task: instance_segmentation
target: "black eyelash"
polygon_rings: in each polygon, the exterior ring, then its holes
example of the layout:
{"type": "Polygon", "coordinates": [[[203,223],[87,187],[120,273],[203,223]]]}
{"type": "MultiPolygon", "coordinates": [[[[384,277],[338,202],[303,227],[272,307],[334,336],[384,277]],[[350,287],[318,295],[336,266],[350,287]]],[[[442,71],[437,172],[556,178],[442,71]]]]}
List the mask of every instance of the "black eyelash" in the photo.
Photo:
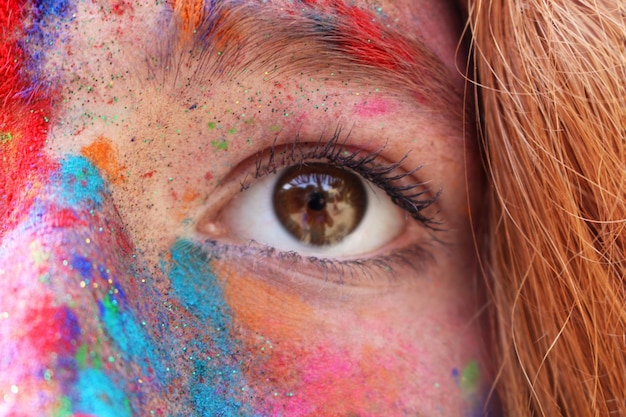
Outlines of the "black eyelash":
{"type": "MultiPolygon", "coordinates": [[[[383,151],[385,146],[376,151],[367,153],[362,150],[346,151],[346,144],[350,135],[350,131],[342,138],[342,127],[337,127],[331,138],[324,140],[323,134],[313,147],[306,146],[301,142],[298,133],[291,145],[282,148],[277,152],[276,139],[269,151],[269,156],[260,155],[257,159],[254,178],[259,178],[271,173],[276,173],[279,168],[290,166],[301,166],[312,160],[323,160],[340,167],[350,169],[385,192],[394,204],[407,212],[412,218],[433,229],[437,230],[440,222],[426,216],[421,212],[436,202],[441,193],[439,190],[433,197],[424,198],[430,192],[425,183],[412,183],[408,185],[399,185],[400,181],[418,171],[422,166],[417,167],[409,171],[398,173],[410,153],[405,154],[399,161],[385,165],[380,165],[377,160],[383,151]]],[[[245,181],[241,185],[243,190],[247,188],[245,181]]]]}
{"type": "MultiPolygon", "coordinates": [[[[235,257],[249,260],[254,259],[272,258],[280,264],[276,267],[281,271],[307,270],[306,264],[324,270],[325,276],[324,282],[333,282],[339,284],[359,282],[356,278],[361,279],[365,278],[373,281],[383,274],[394,279],[397,275],[394,266],[406,267],[412,270],[417,274],[423,273],[427,266],[435,261],[432,253],[426,249],[426,242],[420,242],[401,249],[395,250],[387,254],[363,259],[341,259],[323,258],[312,256],[304,256],[294,251],[282,251],[270,246],[262,244],[252,240],[246,245],[226,244],[211,240],[206,240],[202,244],[204,250],[210,254],[209,258],[218,259],[235,257]],[[332,276],[337,279],[328,279],[332,276]],[[293,267],[298,264],[298,268],[293,267]]],[[[430,243],[436,243],[435,239],[430,243]]]]}

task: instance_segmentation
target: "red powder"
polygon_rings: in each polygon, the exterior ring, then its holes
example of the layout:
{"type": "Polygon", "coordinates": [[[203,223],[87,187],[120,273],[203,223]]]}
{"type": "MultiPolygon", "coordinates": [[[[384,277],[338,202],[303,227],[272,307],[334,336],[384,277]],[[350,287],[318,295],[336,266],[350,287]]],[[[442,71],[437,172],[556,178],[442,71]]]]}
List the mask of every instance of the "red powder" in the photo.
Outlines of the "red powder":
{"type": "Polygon", "coordinates": [[[51,301],[49,299],[44,303],[39,304],[25,313],[23,327],[25,338],[33,349],[36,356],[43,356],[55,353],[59,355],[68,356],[74,356],[77,344],[76,340],[80,335],[80,331],[78,327],[78,322],[67,307],[60,306],[58,307],[50,305],[51,301]]]}
{"type": "Polygon", "coordinates": [[[71,209],[66,208],[55,211],[51,210],[47,215],[48,219],[47,220],[49,227],[67,228],[74,227],[80,225],[85,225],[85,222],[78,217],[76,212],[71,209]]]}
{"type": "Polygon", "coordinates": [[[409,62],[414,59],[409,47],[400,39],[395,37],[387,36],[381,25],[374,21],[373,16],[366,11],[355,6],[348,6],[339,0],[335,5],[338,13],[341,18],[339,30],[344,31],[348,34],[345,38],[352,41],[346,45],[347,49],[364,62],[381,68],[396,69],[402,61],[409,62]]]}
{"type": "Polygon", "coordinates": [[[377,21],[376,17],[366,10],[353,5],[346,4],[341,0],[304,0],[305,4],[323,11],[330,11],[332,16],[337,14],[336,31],[343,34],[341,47],[365,64],[387,69],[396,69],[406,62],[413,62],[415,58],[411,48],[403,39],[391,34],[377,21]]]}
{"type": "Polygon", "coordinates": [[[132,12],[134,11],[132,3],[122,0],[114,0],[111,5],[111,11],[115,14],[119,16],[123,15],[127,12],[132,12]]]}
{"type": "Polygon", "coordinates": [[[43,153],[43,148],[47,134],[49,121],[52,117],[52,102],[50,98],[51,92],[33,82],[22,69],[26,64],[25,54],[19,44],[19,37],[24,36],[21,18],[28,19],[23,10],[26,0],[0,0],[0,164],[0,238],[26,215],[35,197],[36,185],[45,182],[46,175],[54,165],[43,153]]]}
{"type": "Polygon", "coordinates": [[[378,97],[368,99],[360,103],[355,105],[355,108],[354,112],[357,116],[366,118],[376,116],[381,116],[386,114],[393,109],[393,105],[388,101],[378,97]]]}

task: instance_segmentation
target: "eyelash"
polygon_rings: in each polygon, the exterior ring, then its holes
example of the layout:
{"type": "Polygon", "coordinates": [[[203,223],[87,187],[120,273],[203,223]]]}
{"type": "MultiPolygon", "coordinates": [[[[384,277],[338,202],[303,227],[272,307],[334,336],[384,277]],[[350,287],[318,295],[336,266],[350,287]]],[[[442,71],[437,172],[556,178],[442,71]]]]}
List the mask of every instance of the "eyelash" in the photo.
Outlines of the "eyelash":
{"type": "MultiPolygon", "coordinates": [[[[310,161],[324,161],[337,166],[350,169],[385,192],[395,204],[406,212],[415,220],[432,231],[442,230],[436,227],[441,223],[424,215],[422,211],[434,204],[441,193],[439,190],[433,197],[423,198],[430,191],[424,183],[398,184],[404,179],[413,175],[421,166],[405,172],[396,173],[408,157],[408,153],[394,163],[383,165],[377,162],[385,146],[376,151],[367,153],[362,150],[348,151],[346,144],[350,135],[350,131],[342,137],[342,130],[339,126],[326,141],[323,136],[313,145],[302,143],[297,133],[291,145],[278,147],[275,141],[269,150],[261,153],[257,156],[253,178],[258,179],[270,174],[274,174],[283,167],[305,165],[310,161]]],[[[301,264],[306,263],[322,271],[325,277],[324,282],[345,283],[347,277],[364,276],[372,280],[381,275],[387,276],[392,278],[396,276],[394,266],[408,267],[418,273],[424,270],[425,265],[433,261],[433,256],[425,246],[441,241],[431,234],[429,239],[422,239],[418,242],[385,254],[365,258],[345,259],[335,259],[301,255],[294,251],[280,251],[274,248],[252,240],[246,245],[227,244],[212,240],[204,240],[203,248],[216,259],[227,257],[250,259],[268,258],[280,263],[301,264]],[[328,279],[335,275],[337,279],[328,279]]],[[[245,177],[240,184],[241,191],[245,191],[250,185],[245,177]]],[[[293,270],[293,265],[280,266],[284,270],[293,270]]]]}
{"type": "MultiPolygon", "coordinates": [[[[257,157],[254,178],[257,179],[269,174],[275,174],[278,169],[289,166],[301,166],[312,160],[324,161],[337,166],[351,170],[378,187],[388,195],[393,203],[409,214],[413,219],[434,230],[438,230],[436,226],[440,223],[432,218],[425,216],[422,212],[436,202],[442,191],[429,198],[423,198],[430,191],[424,183],[411,183],[407,185],[398,185],[399,182],[417,172],[422,166],[417,167],[409,171],[396,174],[410,153],[405,154],[399,161],[385,165],[380,165],[377,161],[385,146],[376,151],[365,153],[361,150],[350,152],[346,150],[346,144],[350,135],[350,131],[341,139],[342,130],[339,126],[332,136],[326,141],[321,137],[312,148],[308,149],[299,139],[298,133],[290,146],[281,148],[282,152],[277,152],[276,139],[269,151],[269,156],[265,165],[262,153],[257,157]]],[[[247,190],[248,186],[244,180],[241,184],[241,191],[247,190]]]]}

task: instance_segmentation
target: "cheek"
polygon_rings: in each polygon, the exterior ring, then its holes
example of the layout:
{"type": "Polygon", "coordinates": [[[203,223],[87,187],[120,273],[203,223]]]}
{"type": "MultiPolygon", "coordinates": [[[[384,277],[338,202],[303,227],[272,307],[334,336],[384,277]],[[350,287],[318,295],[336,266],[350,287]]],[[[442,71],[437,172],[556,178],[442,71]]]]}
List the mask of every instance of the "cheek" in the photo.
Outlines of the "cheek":
{"type": "Polygon", "coordinates": [[[420,326],[427,318],[412,326],[405,316],[399,317],[392,306],[372,299],[369,313],[360,311],[349,301],[339,307],[315,306],[289,291],[244,273],[240,274],[219,264],[216,268],[224,289],[224,296],[232,315],[232,324],[239,348],[249,360],[243,374],[255,393],[257,406],[271,414],[279,412],[294,416],[325,415],[404,416],[408,413],[442,413],[446,415],[480,412],[482,405],[479,363],[475,360],[478,350],[474,335],[469,335],[462,341],[433,326],[420,326]]]}
{"type": "MultiPolygon", "coordinates": [[[[105,146],[82,157],[64,158],[43,193],[35,200],[26,220],[4,240],[0,258],[0,285],[4,294],[12,294],[2,303],[0,361],[3,379],[12,381],[4,400],[24,403],[27,410],[107,416],[150,415],[271,415],[308,416],[317,415],[402,416],[413,413],[460,415],[474,402],[478,367],[471,364],[472,352],[461,354],[449,347],[452,339],[432,329],[437,314],[413,321],[419,314],[402,301],[400,308],[382,300],[374,300],[365,308],[356,309],[353,300],[327,306],[298,294],[298,286],[288,282],[282,287],[226,266],[226,262],[213,259],[193,242],[179,239],[163,254],[158,265],[143,264],[125,236],[103,179],[94,166],[105,146]]],[[[100,169],[109,180],[117,171],[114,165],[100,169]]]]}

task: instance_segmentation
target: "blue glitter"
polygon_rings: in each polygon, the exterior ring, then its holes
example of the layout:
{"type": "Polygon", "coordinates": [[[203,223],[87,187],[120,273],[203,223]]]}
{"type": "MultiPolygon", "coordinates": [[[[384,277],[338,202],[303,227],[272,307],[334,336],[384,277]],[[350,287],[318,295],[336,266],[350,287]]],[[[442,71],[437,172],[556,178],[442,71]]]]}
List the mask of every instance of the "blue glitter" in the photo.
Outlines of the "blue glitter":
{"type": "Polygon", "coordinates": [[[231,352],[232,344],[227,336],[230,323],[230,309],[225,300],[220,284],[210,268],[207,254],[189,241],[183,240],[178,240],[171,249],[172,266],[169,275],[174,296],[180,300],[182,305],[199,319],[212,327],[217,333],[214,339],[217,349],[223,352],[231,352]]]}

